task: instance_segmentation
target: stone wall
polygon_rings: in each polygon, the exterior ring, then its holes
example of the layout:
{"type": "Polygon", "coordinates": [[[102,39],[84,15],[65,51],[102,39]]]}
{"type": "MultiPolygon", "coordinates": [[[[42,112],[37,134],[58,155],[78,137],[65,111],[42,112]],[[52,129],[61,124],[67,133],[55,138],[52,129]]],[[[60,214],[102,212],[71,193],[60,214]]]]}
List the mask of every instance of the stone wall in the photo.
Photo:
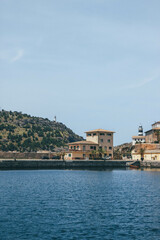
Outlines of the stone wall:
{"type": "Polygon", "coordinates": [[[7,170],[20,169],[95,169],[102,168],[100,169],[107,168],[125,168],[126,166],[126,161],[122,161],[118,160],[117,161],[111,160],[107,161],[101,160],[96,161],[94,160],[90,161],[80,160],[71,161],[55,160],[9,160],[1,160],[0,163],[0,169],[2,170],[9,169],[7,170]]]}
{"type": "Polygon", "coordinates": [[[160,168],[160,161],[144,161],[142,162],[141,163],[142,168],[143,167],[150,168],[160,168]]]}
{"type": "Polygon", "coordinates": [[[4,152],[0,151],[0,159],[41,159],[45,157],[49,157],[50,154],[50,157],[51,159],[57,154],[52,152],[49,154],[49,152],[43,152],[39,153],[35,152],[4,152]]]}

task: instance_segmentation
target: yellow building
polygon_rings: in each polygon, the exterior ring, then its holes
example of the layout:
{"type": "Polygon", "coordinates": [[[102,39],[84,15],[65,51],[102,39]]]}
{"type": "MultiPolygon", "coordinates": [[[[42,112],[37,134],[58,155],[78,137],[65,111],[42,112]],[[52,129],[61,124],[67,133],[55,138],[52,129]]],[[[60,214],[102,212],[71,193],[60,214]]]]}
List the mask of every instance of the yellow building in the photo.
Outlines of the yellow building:
{"type": "Polygon", "coordinates": [[[67,153],[65,154],[64,159],[68,160],[77,159],[91,159],[96,158],[98,153],[103,157],[113,158],[113,135],[114,133],[115,132],[102,129],[95,129],[97,130],[87,131],[86,134],[86,141],[82,141],[70,143],[67,145],[69,145],[69,149],[67,153]]]}
{"type": "MultiPolygon", "coordinates": [[[[160,149],[154,149],[152,150],[145,150],[143,155],[144,159],[145,160],[152,161],[150,160],[160,161],[160,149]]],[[[135,160],[141,160],[141,156],[140,152],[136,152],[134,149],[132,152],[132,159],[135,160]]]]}

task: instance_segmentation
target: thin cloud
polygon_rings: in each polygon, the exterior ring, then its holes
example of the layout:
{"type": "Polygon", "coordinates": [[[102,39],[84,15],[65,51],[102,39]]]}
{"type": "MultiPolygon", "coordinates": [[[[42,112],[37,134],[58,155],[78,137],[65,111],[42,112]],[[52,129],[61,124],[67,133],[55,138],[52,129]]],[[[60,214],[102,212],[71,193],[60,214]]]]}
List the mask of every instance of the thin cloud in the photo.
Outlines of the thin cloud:
{"type": "Polygon", "coordinates": [[[158,76],[154,76],[154,77],[149,78],[142,81],[138,83],[125,86],[120,89],[133,89],[142,87],[148,83],[153,81],[157,79],[158,76]]]}
{"type": "Polygon", "coordinates": [[[24,50],[23,49],[19,49],[21,50],[18,50],[17,55],[11,59],[11,62],[15,62],[22,58],[24,54],[24,50]]]}

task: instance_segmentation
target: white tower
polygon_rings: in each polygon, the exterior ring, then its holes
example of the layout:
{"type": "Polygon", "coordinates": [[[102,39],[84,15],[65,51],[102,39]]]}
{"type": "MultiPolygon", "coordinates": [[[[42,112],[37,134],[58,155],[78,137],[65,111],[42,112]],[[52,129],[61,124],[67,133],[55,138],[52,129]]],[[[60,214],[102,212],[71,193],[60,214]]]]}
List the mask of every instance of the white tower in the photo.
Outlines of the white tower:
{"type": "Polygon", "coordinates": [[[56,116],[54,116],[54,122],[56,122],[56,116]]]}

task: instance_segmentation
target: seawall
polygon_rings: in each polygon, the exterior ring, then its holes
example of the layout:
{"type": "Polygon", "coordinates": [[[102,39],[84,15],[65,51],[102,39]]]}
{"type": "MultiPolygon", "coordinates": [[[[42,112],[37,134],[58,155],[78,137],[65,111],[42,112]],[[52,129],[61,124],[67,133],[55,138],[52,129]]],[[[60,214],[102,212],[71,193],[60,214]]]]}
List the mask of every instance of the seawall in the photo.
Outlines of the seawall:
{"type": "Polygon", "coordinates": [[[69,161],[57,160],[24,160],[8,160],[4,159],[6,160],[0,160],[0,170],[28,169],[96,169],[115,168],[126,168],[126,163],[130,161],[118,160],[110,160],[106,161],[102,160],[76,160],[69,161]]]}
{"type": "MultiPolygon", "coordinates": [[[[34,159],[30,160],[30,159],[13,160],[9,160],[3,159],[4,160],[0,160],[0,170],[7,170],[36,169],[97,169],[118,168],[124,168],[129,167],[129,165],[134,161],[128,160],[100,160],[74,160],[70,161],[56,160],[38,160],[34,159]]],[[[160,168],[160,161],[145,161],[141,162],[141,167],[148,168],[160,168]]]]}
{"type": "Polygon", "coordinates": [[[145,168],[160,168],[160,161],[143,161],[142,163],[141,161],[141,166],[145,168]]]}

